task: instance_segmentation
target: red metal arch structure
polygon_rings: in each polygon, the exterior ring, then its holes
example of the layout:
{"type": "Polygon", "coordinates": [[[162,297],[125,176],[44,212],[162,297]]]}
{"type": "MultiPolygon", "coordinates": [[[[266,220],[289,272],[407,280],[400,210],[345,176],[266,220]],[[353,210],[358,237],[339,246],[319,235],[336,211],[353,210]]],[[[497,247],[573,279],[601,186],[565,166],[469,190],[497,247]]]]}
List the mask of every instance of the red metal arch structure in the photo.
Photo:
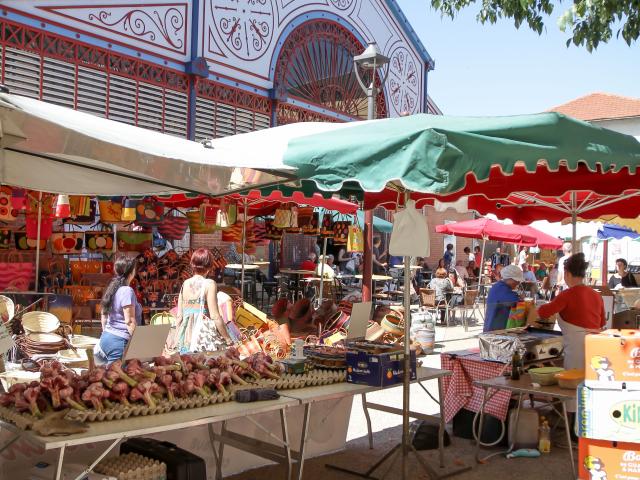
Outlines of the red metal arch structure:
{"type": "MultiPolygon", "coordinates": [[[[356,79],[353,68],[353,57],[361,53],[365,48],[355,35],[337,22],[325,20],[311,20],[300,25],[291,32],[284,42],[276,65],[274,82],[279,98],[291,98],[358,120],[367,118],[367,99],[356,79]]],[[[278,125],[302,121],[342,121],[336,117],[280,101],[276,111],[278,125]]],[[[386,117],[386,104],[384,94],[382,91],[377,98],[377,116],[386,117]]],[[[376,82],[380,88],[379,76],[376,82]]]]}

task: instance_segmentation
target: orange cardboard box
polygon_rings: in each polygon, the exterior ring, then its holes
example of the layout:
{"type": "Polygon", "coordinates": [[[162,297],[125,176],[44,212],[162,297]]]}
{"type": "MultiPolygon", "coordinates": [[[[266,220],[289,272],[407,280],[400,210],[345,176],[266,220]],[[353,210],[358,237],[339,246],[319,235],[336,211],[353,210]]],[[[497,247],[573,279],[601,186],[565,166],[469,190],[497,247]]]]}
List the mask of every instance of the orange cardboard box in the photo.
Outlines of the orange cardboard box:
{"type": "Polygon", "coordinates": [[[640,330],[615,330],[611,329],[597,334],[587,336],[585,340],[585,385],[590,387],[611,389],[624,387],[629,390],[640,390],[640,330]]]}
{"type": "Polygon", "coordinates": [[[585,438],[579,438],[578,470],[580,479],[589,480],[617,479],[622,480],[640,480],[640,444],[607,441],[603,440],[593,440],[585,438]]]}

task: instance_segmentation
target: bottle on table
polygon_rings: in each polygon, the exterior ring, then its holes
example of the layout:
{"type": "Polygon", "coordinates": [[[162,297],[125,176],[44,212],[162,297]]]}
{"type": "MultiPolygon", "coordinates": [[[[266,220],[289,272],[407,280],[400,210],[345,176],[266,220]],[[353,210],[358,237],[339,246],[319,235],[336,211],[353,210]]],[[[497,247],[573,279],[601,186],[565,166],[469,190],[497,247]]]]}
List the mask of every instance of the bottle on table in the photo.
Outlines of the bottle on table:
{"type": "Polygon", "coordinates": [[[512,358],[511,379],[514,380],[519,380],[520,378],[520,368],[521,358],[519,352],[516,350],[513,354],[512,358]]]}
{"type": "Polygon", "coordinates": [[[550,429],[548,421],[544,420],[541,424],[539,428],[539,448],[538,448],[541,453],[550,453],[551,446],[550,429]]]}

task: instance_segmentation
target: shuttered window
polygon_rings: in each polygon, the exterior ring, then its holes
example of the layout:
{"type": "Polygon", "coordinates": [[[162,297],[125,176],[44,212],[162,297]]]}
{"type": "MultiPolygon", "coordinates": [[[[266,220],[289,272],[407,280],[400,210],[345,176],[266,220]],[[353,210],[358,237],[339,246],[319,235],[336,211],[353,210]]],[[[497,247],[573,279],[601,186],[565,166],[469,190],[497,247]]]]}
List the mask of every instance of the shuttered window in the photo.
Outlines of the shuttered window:
{"type": "Polygon", "coordinates": [[[36,98],[40,98],[40,85],[41,73],[40,56],[31,52],[16,49],[6,46],[4,66],[5,84],[9,88],[11,92],[20,95],[36,98]]]}
{"type": "Polygon", "coordinates": [[[134,125],[136,124],[136,101],[135,94],[137,87],[137,81],[124,77],[111,75],[109,83],[109,100],[108,104],[109,110],[109,118],[121,122],[134,125]]]}
{"type": "Polygon", "coordinates": [[[43,59],[43,72],[42,99],[47,102],[70,108],[74,108],[75,104],[75,65],[54,59],[48,58],[43,59]]]}
{"type": "Polygon", "coordinates": [[[103,117],[107,117],[107,75],[102,71],[82,67],[78,67],[77,98],[77,110],[103,117]]]}
{"type": "Polygon", "coordinates": [[[265,128],[269,128],[270,124],[270,117],[266,115],[200,97],[196,99],[196,124],[195,128],[196,132],[196,140],[200,140],[208,138],[218,138],[241,133],[245,133],[265,128]]]}

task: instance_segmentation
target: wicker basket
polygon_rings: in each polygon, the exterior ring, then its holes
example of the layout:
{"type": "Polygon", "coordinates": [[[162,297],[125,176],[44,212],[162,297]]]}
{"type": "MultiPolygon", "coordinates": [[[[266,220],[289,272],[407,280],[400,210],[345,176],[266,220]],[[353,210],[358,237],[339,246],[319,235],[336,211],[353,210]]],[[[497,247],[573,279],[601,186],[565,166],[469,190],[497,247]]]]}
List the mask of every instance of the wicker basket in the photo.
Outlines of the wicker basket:
{"type": "Polygon", "coordinates": [[[422,306],[431,307],[436,307],[436,294],[435,290],[431,289],[421,288],[420,291],[420,299],[422,306]]]}
{"type": "Polygon", "coordinates": [[[12,299],[4,295],[0,295],[0,321],[7,322],[12,319],[15,313],[15,307],[14,303],[12,299]]]}
{"type": "Polygon", "coordinates": [[[25,332],[30,333],[50,333],[56,331],[60,326],[59,319],[51,313],[38,311],[34,311],[23,314],[22,323],[25,332]]]}

